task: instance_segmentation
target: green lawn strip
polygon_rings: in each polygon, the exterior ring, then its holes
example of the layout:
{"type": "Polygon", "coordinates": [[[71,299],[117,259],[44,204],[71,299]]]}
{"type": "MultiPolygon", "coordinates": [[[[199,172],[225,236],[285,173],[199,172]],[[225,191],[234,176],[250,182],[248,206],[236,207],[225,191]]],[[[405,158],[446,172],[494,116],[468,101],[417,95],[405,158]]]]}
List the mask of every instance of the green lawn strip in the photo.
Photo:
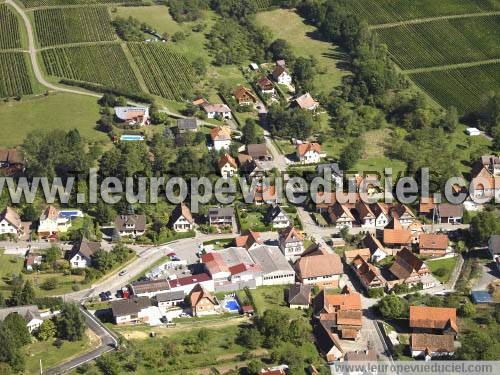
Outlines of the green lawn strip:
{"type": "Polygon", "coordinates": [[[44,371],[49,368],[69,360],[77,356],[98,347],[94,342],[93,344],[87,334],[84,339],[80,341],[72,342],[64,340],[62,346],[58,348],[52,344],[55,340],[51,342],[35,342],[29,345],[25,348],[26,358],[26,374],[32,374],[39,373],[40,369],[40,359],[42,360],[42,364],[44,371]]]}
{"type": "Polygon", "coordinates": [[[71,129],[78,129],[81,135],[89,140],[103,142],[110,142],[106,134],[95,130],[96,122],[99,118],[99,106],[96,98],[73,94],[65,93],[59,93],[31,99],[24,99],[20,102],[11,102],[0,104],[0,114],[4,126],[15,128],[15,131],[7,132],[3,132],[0,142],[0,146],[15,146],[21,144],[26,136],[30,132],[43,130],[48,131],[57,129],[67,131],[71,129]]]}
{"type": "Polygon", "coordinates": [[[443,283],[448,282],[458,261],[458,256],[448,258],[436,260],[430,260],[426,261],[426,263],[433,273],[435,277],[443,283]],[[439,269],[443,269],[447,272],[443,276],[439,276],[434,273],[439,269]]]}

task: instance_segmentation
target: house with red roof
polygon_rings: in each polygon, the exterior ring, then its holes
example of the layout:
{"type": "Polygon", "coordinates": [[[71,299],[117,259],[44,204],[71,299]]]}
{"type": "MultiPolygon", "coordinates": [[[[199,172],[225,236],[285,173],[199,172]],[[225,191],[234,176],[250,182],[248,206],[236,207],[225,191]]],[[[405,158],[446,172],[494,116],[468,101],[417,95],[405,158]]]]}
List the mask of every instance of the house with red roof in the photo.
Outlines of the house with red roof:
{"type": "Polygon", "coordinates": [[[296,155],[298,160],[303,164],[309,164],[320,163],[322,155],[321,152],[321,146],[317,143],[304,143],[296,146],[296,155]]]}

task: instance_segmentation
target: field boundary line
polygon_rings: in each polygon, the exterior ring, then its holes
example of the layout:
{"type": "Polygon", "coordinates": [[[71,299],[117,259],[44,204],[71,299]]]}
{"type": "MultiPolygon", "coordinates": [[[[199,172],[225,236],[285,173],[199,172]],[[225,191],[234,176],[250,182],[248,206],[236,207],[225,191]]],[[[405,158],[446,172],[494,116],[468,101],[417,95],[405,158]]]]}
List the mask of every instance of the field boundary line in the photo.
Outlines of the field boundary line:
{"type": "Polygon", "coordinates": [[[405,70],[400,71],[406,75],[412,74],[432,72],[441,71],[445,71],[463,68],[474,67],[480,66],[500,63],[500,57],[495,59],[483,60],[474,62],[470,62],[454,64],[438,66],[420,68],[405,70]]]}
{"type": "Polygon", "coordinates": [[[495,16],[500,15],[500,11],[488,11],[490,12],[485,12],[469,13],[453,15],[442,16],[419,18],[413,19],[396,22],[392,23],[388,23],[373,25],[369,26],[369,29],[374,30],[393,28],[401,26],[412,25],[416,24],[427,23],[444,20],[448,20],[465,18],[486,17],[495,16]]]}
{"type": "Polygon", "coordinates": [[[129,48],[128,47],[127,43],[120,43],[121,46],[130,66],[136,77],[140,87],[145,93],[151,94],[148,88],[145,80],[141,73],[141,72],[129,48]]]}
{"type": "MultiPolygon", "coordinates": [[[[71,4],[67,5],[49,5],[33,7],[28,8],[23,5],[25,12],[30,12],[38,10],[53,9],[59,9],[80,8],[84,8],[96,6],[102,7],[106,7],[108,8],[114,6],[132,6],[128,4],[135,4],[133,3],[125,2],[121,2],[101,3],[98,2],[94,3],[71,4]]],[[[141,6],[140,3],[136,3],[135,6],[141,6]]]]}
{"type": "Polygon", "coordinates": [[[120,44],[120,43],[119,39],[113,39],[115,40],[105,41],[100,41],[80,42],[70,43],[53,45],[51,46],[42,47],[37,49],[38,52],[41,51],[59,48],[81,47],[99,45],[116,44],[120,44]]]}

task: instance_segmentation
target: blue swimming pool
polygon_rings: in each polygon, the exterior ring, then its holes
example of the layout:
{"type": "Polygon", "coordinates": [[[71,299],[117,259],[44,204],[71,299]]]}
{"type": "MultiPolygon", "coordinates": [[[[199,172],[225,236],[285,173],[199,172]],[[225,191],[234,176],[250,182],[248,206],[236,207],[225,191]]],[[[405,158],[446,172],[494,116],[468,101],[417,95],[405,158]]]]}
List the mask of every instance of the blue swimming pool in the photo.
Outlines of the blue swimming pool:
{"type": "Polygon", "coordinates": [[[226,311],[231,312],[239,312],[240,308],[239,304],[238,303],[235,299],[225,299],[224,302],[223,306],[226,311]]]}
{"type": "Polygon", "coordinates": [[[122,135],[120,138],[121,141],[143,141],[144,139],[144,137],[139,135],[122,135]]]}

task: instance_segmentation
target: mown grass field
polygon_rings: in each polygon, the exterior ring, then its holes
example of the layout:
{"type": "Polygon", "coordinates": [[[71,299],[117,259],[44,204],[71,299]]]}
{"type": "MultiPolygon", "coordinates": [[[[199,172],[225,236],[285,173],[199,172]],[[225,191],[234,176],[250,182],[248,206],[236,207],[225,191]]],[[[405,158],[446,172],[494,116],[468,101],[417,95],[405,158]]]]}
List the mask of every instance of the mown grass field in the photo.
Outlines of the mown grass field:
{"type": "Polygon", "coordinates": [[[351,6],[353,12],[361,17],[366,19],[368,23],[374,25],[395,22],[412,19],[441,16],[472,13],[496,10],[500,9],[500,3],[495,0],[421,0],[417,1],[411,0],[351,0],[347,3],[351,6]]]}
{"type": "Polygon", "coordinates": [[[58,129],[66,131],[75,128],[79,130],[81,135],[90,141],[96,141],[105,142],[109,141],[105,134],[94,129],[99,116],[99,107],[95,98],[71,94],[62,93],[60,94],[54,94],[47,97],[43,96],[38,98],[26,99],[20,102],[12,102],[0,104],[0,114],[3,126],[15,128],[15,131],[3,132],[0,141],[0,146],[13,146],[21,144],[28,133],[35,131],[49,130],[58,129]]]}
{"type": "Polygon", "coordinates": [[[115,33],[111,24],[111,19],[107,7],[100,6],[94,7],[68,8],[51,8],[36,10],[33,12],[33,16],[38,43],[43,47],[66,44],[70,43],[87,42],[111,41],[117,38],[115,33]]]}
{"type": "Polygon", "coordinates": [[[330,43],[322,41],[317,38],[316,28],[306,24],[302,18],[292,10],[278,9],[270,11],[258,13],[256,18],[259,25],[268,27],[272,32],[274,37],[286,40],[290,43],[296,55],[305,57],[312,56],[318,60],[318,65],[319,71],[323,74],[319,74],[314,81],[316,90],[330,93],[333,88],[340,85],[342,77],[348,73],[337,66],[337,64],[341,63],[343,54],[338,48],[330,43]]]}
{"type": "Polygon", "coordinates": [[[140,89],[138,81],[127,59],[122,46],[118,44],[92,45],[54,48],[41,51],[41,57],[48,75],[82,81],[90,82],[121,89],[132,91],[139,91],[140,89]]]}
{"type": "Polygon", "coordinates": [[[443,283],[448,282],[456,265],[458,261],[458,257],[453,257],[449,258],[436,260],[430,260],[425,262],[431,270],[434,275],[437,279],[443,283]],[[440,276],[434,274],[438,269],[444,269],[445,271],[444,275],[440,276]]]}

